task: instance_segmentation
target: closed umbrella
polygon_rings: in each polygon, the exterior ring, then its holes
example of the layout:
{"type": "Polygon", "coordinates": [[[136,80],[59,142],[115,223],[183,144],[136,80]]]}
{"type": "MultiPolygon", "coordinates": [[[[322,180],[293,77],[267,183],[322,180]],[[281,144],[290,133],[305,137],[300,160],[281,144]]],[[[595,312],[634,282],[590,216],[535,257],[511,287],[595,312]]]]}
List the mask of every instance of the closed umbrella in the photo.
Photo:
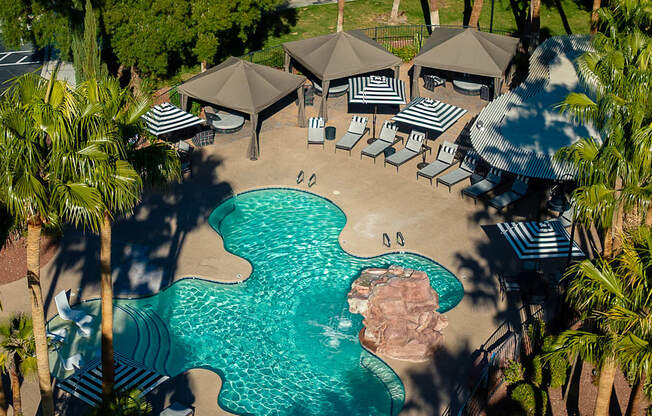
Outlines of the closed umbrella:
{"type": "Polygon", "coordinates": [[[401,80],[384,76],[370,75],[372,76],[356,77],[349,78],[349,103],[374,104],[373,125],[373,136],[375,139],[376,133],[376,117],[378,104],[393,105],[401,105],[406,103],[405,83],[401,80]]]}
{"type": "Polygon", "coordinates": [[[548,258],[560,258],[567,257],[570,252],[573,257],[584,257],[584,254],[575,242],[571,242],[570,237],[559,220],[538,221],[498,223],[497,225],[502,234],[514,250],[520,260],[528,260],[548,258]]]}
{"type": "Polygon", "coordinates": [[[142,116],[146,124],[146,127],[149,132],[156,136],[175,131],[203,123],[203,119],[186,112],[169,103],[164,103],[154,107],[142,116]]]}

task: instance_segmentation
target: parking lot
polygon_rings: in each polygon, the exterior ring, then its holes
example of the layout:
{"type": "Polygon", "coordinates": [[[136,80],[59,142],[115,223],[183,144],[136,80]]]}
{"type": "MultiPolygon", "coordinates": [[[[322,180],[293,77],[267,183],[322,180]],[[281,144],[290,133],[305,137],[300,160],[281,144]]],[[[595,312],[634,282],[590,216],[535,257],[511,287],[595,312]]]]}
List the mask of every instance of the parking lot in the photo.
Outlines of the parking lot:
{"type": "Polygon", "coordinates": [[[0,91],[4,91],[8,86],[10,80],[25,73],[40,70],[43,63],[44,57],[43,51],[34,50],[30,45],[26,45],[20,50],[9,51],[5,49],[4,45],[0,44],[0,91]]]}

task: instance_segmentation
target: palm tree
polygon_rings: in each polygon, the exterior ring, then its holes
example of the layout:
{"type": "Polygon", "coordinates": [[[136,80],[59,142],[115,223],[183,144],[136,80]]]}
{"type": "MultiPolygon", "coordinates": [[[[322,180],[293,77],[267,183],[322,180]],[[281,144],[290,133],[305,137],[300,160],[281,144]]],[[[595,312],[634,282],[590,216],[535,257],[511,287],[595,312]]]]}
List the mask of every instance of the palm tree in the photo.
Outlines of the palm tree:
{"type": "Polygon", "coordinates": [[[11,381],[12,395],[14,414],[23,416],[20,388],[21,386],[20,375],[26,376],[35,371],[37,366],[35,355],[35,345],[31,318],[30,319],[22,315],[14,315],[5,322],[0,325],[0,367],[3,373],[6,371],[9,375],[11,381]]]}
{"type": "MultiPolygon", "coordinates": [[[[179,161],[173,149],[168,145],[160,143],[153,143],[143,148],[137,148],[127,140],[142,132],[141,116],[148,111],[151,104],[149,97],[134,95],[129,89],[121,88],[116,78],[105,78],[100,80],[89,79],[80,86],[78,91],[83,100],[90,106],[98,106],[100,118],[110,133],[104,135],[105,140],[102,146],[97,146],[98,151],[105,155],[97,160],[88,159],[85,182],[100,194],[104,210],[101,214],[99,229],[100,236],[101,304],[102,311],[101,330],[102,335],[103,401],[108,404],[112,396],[114,375],[113,356],[113,298],[111,255],[112,223],[116,216],[131,213],[134,207],[140,200],[143,184],[160,184],[180,177],[179,161]]],[[[89,142],[87,146],[95,145],[89,142]]]]}
{"type": "Polygon", "coordinates": [[[337,32],[339,32],[343,31],[343,20],[344,6],[345,0],[338,0],[338,5],[337,26],[337,32]]]}
{"type": "Polygon", "coordinates": [[[650,296],[651,282],[648,273],[652,268],[652,234],[649,227],[642,226],[639,230],[626,236],[623,243],[623,252],[613,261],[600,259],[594,264],[586,260],[572,267],[566,275],[571,278],[567,292],[567,299],[584,320],[585,328],[580,331],[564,331],[557,339],[550,354],[578,354],[582,359],[601,367],[594,415],[607,415],[615,374],[619,363],[636,381],[629,409],[639,408],[642,400],[642,386],[647,377],[652,360],[652,348],[648,343],[652,338],[652,320],[650,313],[652,302],[650,296]]]}
{"type": "MultiPolygon", "coordinates": [[[[136,389],[134,389],[124,392],[117,392],[112,395],[110,400],[109,411],[112,416],[146,416],[152,414],[152,406],[142,396],[140,391],[136,389]]],[[[87,416],[96,416],[103,415],[104,409],[101,407],[96,407],[89,412],[87,416]]]]}
{"type": "Polygon", "coordinates": [[[579,186],[574,195],[579,219],[588,225],[597,224],[603,231],[603,256],[608,258],[619,245],[615,237],[621,235],[623,216],[638,212],[647,213],[652,195],[652,175],[650,149],[652,142],[652,73],[649,69],[652,62],[652,55],[649,46],[651,37],[639,28],[651,20],[650,12],[627,0],[620,0],[611,10],[600,9],[604,32],[596,34],[592,41],[595,51],[584,54],[577,61],[580,76],[595,94],[594,98],[578,93],[570,93],[560,106],[562,112],[569,114],[579,122],[592,124],[602,135],[602,141],[592,137],[579,140],[572,145],[559,150],[557,157],[572,163],[577,168],[579,186]]]}
{"type": "Polygon", "coordinates": [[[85,224],[93,222],[93,213],[101,202],[96,191],[71,177],[68,181],[58,180],[59,172],[53,170],[52,160],[72,142],[70,124],[79,109],[75,105],[75,100],[66,84],[52,79],[46,80],[35,74],[24,74],[10,87],[0,105],[0,197],[16,221],[27,225],[27,283],[31,307],[43,415],[53,416],[54,410],[45,325],[45,317],[40,279],[40,244],[41,232],[44,224],[57,224],[61,218],[74,218],[74,222],[85,224]]]}

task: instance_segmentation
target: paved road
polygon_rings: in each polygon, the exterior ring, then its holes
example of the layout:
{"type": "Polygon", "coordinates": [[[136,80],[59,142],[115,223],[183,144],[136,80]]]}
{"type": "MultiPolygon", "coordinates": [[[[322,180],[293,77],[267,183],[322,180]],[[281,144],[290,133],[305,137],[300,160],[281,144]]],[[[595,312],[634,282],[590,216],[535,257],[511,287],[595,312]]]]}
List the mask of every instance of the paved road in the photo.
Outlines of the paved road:
{"type": "Polygon", "coordinates": [[[0,91],[4,91],[8,86],[8,81],[15,77],[28,72],[33,72],[39,70],[43,63],[43,52],[34,50],[30,45],[26,45],[20,50],[9,51],[5,49],[4,45],[0,42],[0,91]]]}

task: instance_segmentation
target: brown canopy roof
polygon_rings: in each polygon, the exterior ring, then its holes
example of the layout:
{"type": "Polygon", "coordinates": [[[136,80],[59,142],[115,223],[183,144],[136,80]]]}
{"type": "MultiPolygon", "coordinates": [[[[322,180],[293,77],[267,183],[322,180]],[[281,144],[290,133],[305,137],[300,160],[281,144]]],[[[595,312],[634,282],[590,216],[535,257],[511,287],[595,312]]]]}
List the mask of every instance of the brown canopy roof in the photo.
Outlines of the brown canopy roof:
{"type": "Polygon", "coordinates": [[[453,28],[435,28],[430,37],[423,46],[419,54],[414,58],[414,64],[420,66],[484,76],[491,77],[500,77],[505,71],[516,52],[519,39],[506,36],[488,33],[469,28],[465,29],[453,28]]]}
{"type": "Polygon", "coordinates": [[[339,32],[307,39],[284,43],[283,47],[287,53],[321,80],[331,80],[374,71],[395,67],[401,64],[401,59],[390,53],[379,44],[360,31],[339,32]]]}
{"type": "Polygon", "coordinates": [[[257,113],[274,103],[281,98],[296,90],[306,81],[305,77],[288,73],[274,68],[245,61],[235,57],[231,57],[220,64],[190,79],[177,88],[180,93],[199,100],[247,113],[257,113]]]}

